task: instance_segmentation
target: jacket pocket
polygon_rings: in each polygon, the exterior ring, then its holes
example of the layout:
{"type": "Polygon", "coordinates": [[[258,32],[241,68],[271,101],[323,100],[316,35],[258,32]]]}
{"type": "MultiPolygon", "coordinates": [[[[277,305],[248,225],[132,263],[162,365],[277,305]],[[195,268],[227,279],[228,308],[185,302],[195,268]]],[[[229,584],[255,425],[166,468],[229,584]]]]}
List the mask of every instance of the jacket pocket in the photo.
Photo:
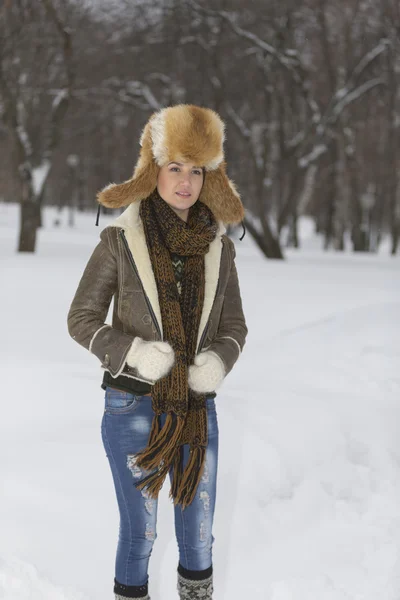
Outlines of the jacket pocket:
{"type": "Polygon", "coordinates": [[[139,405],[141,396],[138,396],[131,393],[107,386],[105,393],[105,412],[108,414],[124,414],[133,412],[139,405]]]}

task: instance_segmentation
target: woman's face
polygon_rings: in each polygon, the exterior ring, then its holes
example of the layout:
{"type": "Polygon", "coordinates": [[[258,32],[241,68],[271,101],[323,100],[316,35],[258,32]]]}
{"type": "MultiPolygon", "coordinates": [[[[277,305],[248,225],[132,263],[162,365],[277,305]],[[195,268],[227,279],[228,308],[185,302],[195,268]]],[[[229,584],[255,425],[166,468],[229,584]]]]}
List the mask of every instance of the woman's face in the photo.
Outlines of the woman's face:
{"type": "Polygon", "coordinates": [[[189,209],[197,200],[200,194],[202,188],[204,177],[202,168],[194,165],[194,163],[187,162],[183,163],[171,162],[160,168],[157,181],[157,189],[159,194],[169,205],[176,213],[179,216],[186,222],[187,220],[189,209]]]}

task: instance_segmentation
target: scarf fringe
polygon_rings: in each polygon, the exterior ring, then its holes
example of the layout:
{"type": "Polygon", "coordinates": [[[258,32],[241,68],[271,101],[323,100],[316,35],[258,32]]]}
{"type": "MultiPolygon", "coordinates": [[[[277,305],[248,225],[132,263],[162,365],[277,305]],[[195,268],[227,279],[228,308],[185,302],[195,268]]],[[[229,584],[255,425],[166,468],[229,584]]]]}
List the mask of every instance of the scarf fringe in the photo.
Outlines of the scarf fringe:
{"type": "Polygon", "coordinates": [[[195,496],[197,488],[203,474],[206,450],[205,447],[199,446],[191,446],[189,460],[183,473],[179,479],[179,474],[174,488],[178,487],[176,494],[171,494],[172,488],[170,494],[174,500],[174,504],[181,504],[183,508],[191,504],[195,496]]]}
{"type": "Polygon", "coordinates": [[[160,417],[159,415],[155,415],[152,420],[152,423],[148,441],[148,446],[154,444],[160,433],[161,427],[160,421],[160,417]]]}
{"type": "Polygon", "coordinates": [[[146,490],[151,498],[157,499],[159,493],[162,487],[169,469],[169,465],[164,465],[158,469],[154,472],[148,475],[143,479],[136,483],[135,486],[137,489],[142,490],[146,488],[146,490]]]}
{"type": "Polygon", "coordinates": [[[175,499],[177,496],[180,483],[182,479],[183,471],[183,448],[181,445],[174,456],[172,467],[173,467],[173,475],[171,487],[169,494],[169,497],[175,501],[175,499]]]}
{"type": "MultiPolygon", "coordinates": [[[[177,446],[171,462],[162,462],[157,469],[135,484],[136,487],[141,490],[146,489],[150,497],[156,499],[162,487],[166,477],[172,465],[173,473],[171,488],[168,496],[173,500],[174,505],[181,504],[183,509],[187,506],[190,505],[194,498],[203,473],[205,461],[206,448],[202,446],[191,446],[188,463],[183,471],[183,446],[177,446]]],[[[138,462],[136,464],[140,466],[138,462]]]]}
{"type": "Polygon", "coordinates": [[[173,413],[168,413],[164,425],[160,431],[159,425],[158,416],[154,415],[149,441],[147,447],[136,455],[137,459],[136,464],[145,470],[151,470],[162,467],[165,463],[170,465],[175,453],[181,436],[185,421],[184,417],[177,416],[173,413]]]}

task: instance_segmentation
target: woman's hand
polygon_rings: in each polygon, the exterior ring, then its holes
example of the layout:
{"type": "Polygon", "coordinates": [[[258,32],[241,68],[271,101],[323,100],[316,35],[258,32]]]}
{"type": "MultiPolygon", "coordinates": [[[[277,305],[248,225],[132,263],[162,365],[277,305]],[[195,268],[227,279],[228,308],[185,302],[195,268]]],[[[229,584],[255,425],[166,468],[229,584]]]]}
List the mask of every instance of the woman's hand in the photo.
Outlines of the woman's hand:
{"type": "Polygon", "coordinates": [[[211,351],[204,351],[194,357],[194,364],[189,367],[188,384],[191,389],[198,393],[214,392],[220,385],[225,377],[225,368],[222,359],[215,353],[211,351]]]}
{"type": "Polygon", "coordinates": [[[141,337],[136,337],[133,342],[126,358],[128,365],[137,369],[139,375],[146,379],[155,381],[167,375],[174,363],[175,356],[174,351],[168,342],[154,341],[144,341],[141,337]]]}

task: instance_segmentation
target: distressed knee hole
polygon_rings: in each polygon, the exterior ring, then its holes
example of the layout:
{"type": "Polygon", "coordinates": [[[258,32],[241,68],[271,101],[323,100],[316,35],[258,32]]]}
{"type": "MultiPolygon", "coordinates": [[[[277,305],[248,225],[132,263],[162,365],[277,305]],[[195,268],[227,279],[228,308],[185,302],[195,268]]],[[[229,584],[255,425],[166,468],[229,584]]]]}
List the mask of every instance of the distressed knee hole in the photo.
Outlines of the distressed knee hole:
{"type": "Polygon", "coordinates": [[[150,523],[146,523],[145,536],[145,538],[149,541],[154,541],[155,539],[155,532],[153,527],[150,523]]]}
{"type": "Polygon", "coordinates": [[[208,464],[209,463],[205,462],[203,474],[201,478],[201,482],[205,483],[209,483],[209,471],[208,464]]]}
{"type": "Polygon", "coordinates": [[[136,465],[136,455],[127,455],[127,466],[130,471],[131,471],[132,475],[135,479],[138,479],[142,477],[142,472],[140,468],[136,465]]]}
{"type": "Polygon", "coordinates": [[[145,500],[145,508],[148,514],[153,514],[154,506],[154,499],[151,498],[148,491],[144,489],[140,491],[142,496],[145,500]]]}
{"type": "Polygon", "coordinates": [[[203,505],[204,512],[207,514],[210,508],[210,497],[208,492],[206,491],[201,491],[200,494],[200,499],[203,505]]]}

